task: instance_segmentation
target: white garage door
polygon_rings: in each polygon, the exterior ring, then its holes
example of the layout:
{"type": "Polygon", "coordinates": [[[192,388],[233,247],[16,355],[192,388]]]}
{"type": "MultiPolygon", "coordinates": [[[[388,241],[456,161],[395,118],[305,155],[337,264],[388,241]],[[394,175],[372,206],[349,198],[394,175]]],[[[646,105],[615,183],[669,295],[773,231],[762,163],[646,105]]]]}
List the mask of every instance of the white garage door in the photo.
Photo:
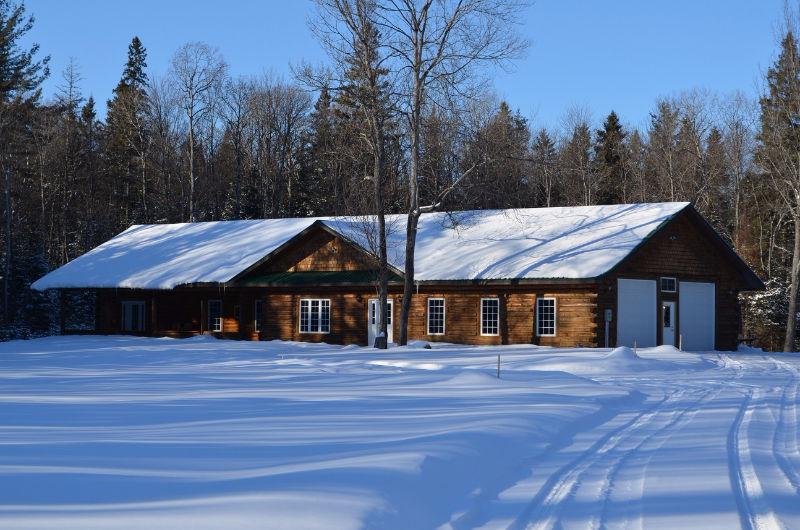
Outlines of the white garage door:
{"type": "Polygon", "coordinates": [[[690,282],[680,282],[679,291],[679,323],[683,349],[693,351],[714,350],[715,344],[715,287],[713,283],[690,282]]]}
{"type": "Polygon", "coordinates": [[[617,345],[633,347],[634,341],[638,347],[648,347],[656,345],[657,310],[656,303],[656,282],[651,280],[618,279],[617,328],[617,345]]]}

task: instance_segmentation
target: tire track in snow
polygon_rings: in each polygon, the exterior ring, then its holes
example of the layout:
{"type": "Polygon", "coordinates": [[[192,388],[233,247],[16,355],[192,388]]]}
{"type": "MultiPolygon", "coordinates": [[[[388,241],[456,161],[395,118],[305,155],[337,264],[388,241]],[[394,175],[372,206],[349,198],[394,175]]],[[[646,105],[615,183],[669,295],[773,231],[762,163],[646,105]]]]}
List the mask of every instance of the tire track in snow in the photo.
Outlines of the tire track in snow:
{"type": "Polygon", "coordinates": [[[527,507],[509,527],[509,530],[520,530],[528,528],[539,529],[554,527],[561,504],[576,490],[583,474],[595,463],[599,461],[620,444],[645,426],[667,406],[677,401],[678,392],[674,392],[648,409],[637,413],[633,418],[621,426],[608,432],[573,460],[551,475],[527,507]]]}
{"type": "Polygon", "coordinates": [[[760,404],[761,392],[758,388],[750,391],[744,399],[729,432],[727,441],[730,479],[732,488],[739,511],[740,520],[743,529],[754,530],[781,529],[783,527],[766,503],[762,484],[755,471],[749,446],[748,435],[749,428],[755,406],[760,404]]]}
{"type": "Polygon", "coordinates": [[[630,496],[637,499],[635,511],[627,507],[623,511],[625,524],[628,528],[632,523],[638,528],[642,528],[642,503],[644,491],[644,481],[648,467],[656,451],[660,449],[671,437],[693,419],[700,410],[703,404],[712,400],[721,392],[721,388],[703,392],[698,399],[693,401],[680,411],[675,411],[671,420],[649,435],[631,450],[623,454],[620,459],[616,462],[606,478],[601,498],[604,499],[603,508],[599,517],[592,521],[591,528],[608,528],[612,504],[610,498],[616,486],[617,477],[621,471],[633,459],[641,456],[641,449],[646,446],[652,447],[641,462],[637,463],[634,467],[639,470],[636,482],[636,493],[630,496]]]}
{"type": "Polygon", "coordinates": [[[777,424],[773,439],[773,451],[776,462],[791,485],[800,495],[800,475],[795,460],[800,454],[798,447],[797,431],[798,427],[797,420],[797,405],[798,389],[800,385],[800,370],[788,363],[775,359],[775,362],[782,366],[792,376],[792,380],[785,385],[782,395],[780,409],[777,420],[777,424]]]}

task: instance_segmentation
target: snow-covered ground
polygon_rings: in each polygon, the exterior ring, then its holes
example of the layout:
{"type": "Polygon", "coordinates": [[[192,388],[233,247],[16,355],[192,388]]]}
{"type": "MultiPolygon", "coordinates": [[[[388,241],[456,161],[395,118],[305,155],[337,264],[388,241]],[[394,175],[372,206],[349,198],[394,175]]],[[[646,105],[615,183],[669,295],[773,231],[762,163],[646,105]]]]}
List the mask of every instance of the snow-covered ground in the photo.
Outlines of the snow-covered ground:
{"type": "Polygon", "coordinates": [[[645,350],[556,350],[529,346],[396,348],[381,352],[370,349],[277,342],[237,342],[200,338],[183,340],[119,337],[58,337],[0,344],[0,528],[84,529],[153,528],[232,529],[475,528],[800,528],[800,460],[797,413],[800,357],[752,352],[692,354],[665,348],[645,350]],[[500,380],[496,378],[498,353],[501,360],[500,380]]]}

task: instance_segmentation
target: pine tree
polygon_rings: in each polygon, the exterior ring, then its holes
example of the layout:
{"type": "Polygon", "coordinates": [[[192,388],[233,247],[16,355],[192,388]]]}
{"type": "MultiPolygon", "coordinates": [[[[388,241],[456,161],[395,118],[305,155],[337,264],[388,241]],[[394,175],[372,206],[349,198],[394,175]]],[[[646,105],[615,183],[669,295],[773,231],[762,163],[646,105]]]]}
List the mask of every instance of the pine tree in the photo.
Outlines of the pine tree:
{"type": "Polygon", "coordinates": [[[626,188],[625,153],[626,147],[624,142],[627,135],[622,126],[616,113],[612,111],[605,120],[602,129],[596,131],[595,158],[599,180],[597,194],[597,204],[614,204],[622,202],[624,194],[622,190],[626,188]]]}
{"type": "Polygon", "coordinates": [[[134,36],[128,48],[128,59],[125,66],[121,82],[140,91],[143,95],[148,83],[148,77],[145,70],[147,66],[146,60],[147,54],[145,49],[138,36],[134,36]]]}
{"type": "Polygon", "coordinates": [[[311,113],[308,137],[307,161],[305,165],[306,185],[309,190],[317,190],[314,194],[305,198],[309,211],[314,215],[329,215],[343,210],[341,189],[338,181],[336,169],[336,151],[335,144],[332,100],[328,87],[323,87],[311,113]]]}
{"type": "Polygon", "coordinates": [[[33,28],[34,18],[26,15],[24,3],[14,4],[7,0],[0,0],[0,176],[3,182],[3,274],[2,318],[5,323],[10,323],[14,313],[9,303],[20,293],[12,293],[14,252],[13,234],[16,222],[13,202],[15,175],[26,170],[20,163],[31,144],[28,124],[32,121],[31,116],[41,96],[41,85],[49,74],[48,66],[49,56],[39,60],[35,59],[40,47],[36,43],[25,48],[23,44],[27,34],[33,28]]]}
{"type": "Polygon", "coordinates": [[[134,37],[128,48],[128,56],[122,76],[107,105],[106,145],[104,147],[112,189],[110,194],[116,202],[120,203],[120,217],[114,222],[116,230],[135,222],[146,222],[152,218],[147,175],[146,157],[150,142],[147,126],[147,115],[148,101],[147,96],[146,51],[138,37],[134,37]]]}
{"type": "Polygon", "coordinates": [[[558,179],[558,163],[556,146],[554,141],[546,129],[542,128],[536,136],[532,146],[532,151],[531,155],[533,163],[533,169],[534,179],[540,190],[540,199],[535,205],[549,207],[554,206],[560,202],[560,183],[558,179]]]}
{"type": "Polygon", "coordinates": [[[571,127],[567,134],[567,139],[564,143],[559,153],[559,163],[562,167],[565,183],[568,205],[582,205],[586,206],[596,204],[598,185],[593,156],[591,129],[586,121],[579,118],[571,127]]]}
{"type": "Polygon", "coordinates": [[[530,131],[526,120],[517,112],[513,112],[506,101],[501,101],[495,114],[476,133],[468,144],[462,165],[463,172],[470,167],[477,166],[475,172],[464,185],[464,191],[467,196],[467,203],[459,206],[477,208],[502,208],[527,206],[535,203],[535,188],[530,185],[529,166],[526,162],[530,140],[530,131]]]}

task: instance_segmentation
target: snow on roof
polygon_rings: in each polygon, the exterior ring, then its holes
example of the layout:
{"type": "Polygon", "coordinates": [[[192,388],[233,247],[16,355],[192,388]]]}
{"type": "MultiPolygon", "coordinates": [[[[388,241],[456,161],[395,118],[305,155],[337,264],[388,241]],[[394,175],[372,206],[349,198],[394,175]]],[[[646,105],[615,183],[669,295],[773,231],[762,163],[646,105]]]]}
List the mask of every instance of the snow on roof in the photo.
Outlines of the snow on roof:
{"type": "MultiPolygon", "coordinates": [[[[667,220],[687,206],[688,202],[619,205],[471,211],[452,213],[426,213],[419,220],[415,260],[415,279],[423,281],[510,279],[569,279],[594,278],[610,270],[667,220]]],[[[406,216],[390,216],[387,222],[389,229],[389,262],[402,271],[404,265],[404,255],[406,216]]],[[[333,229],[367,248],[362,222],[347,217],[323,221],[333,229]]]]}
{"type": "Polygon", "coordinates": [[[32,284],[32,288],[39,290],[51,288],[121,288],[170,289],[182,284],[206,282],[225,282],[252,265],[313,223],[316,218],[276,219],[145,225],[135,225],[94,249],[46,275],[32,284]]]}
{"type": "MultiPolygon", "coordinates": [[[[690,203],[653,203],[645,204],[475,211],[424,214],[419,221],[415,263],[416,279],[422,281],[500,279],[569,279],[594,278],[610,270],[667,220],[690,203]]],[[[375,246],[370,244],[370,217],[337,217],[213,222],[134,226],[86,254],[51,272],[32,285],[33,289],[62,288],[116,288],[170,289],[182,284],[229,281],[318,220],[370,252],[375,246]]],[[[403,270],[406,215],[393,215],[388,218],[390,264],[403,270]]]]}

